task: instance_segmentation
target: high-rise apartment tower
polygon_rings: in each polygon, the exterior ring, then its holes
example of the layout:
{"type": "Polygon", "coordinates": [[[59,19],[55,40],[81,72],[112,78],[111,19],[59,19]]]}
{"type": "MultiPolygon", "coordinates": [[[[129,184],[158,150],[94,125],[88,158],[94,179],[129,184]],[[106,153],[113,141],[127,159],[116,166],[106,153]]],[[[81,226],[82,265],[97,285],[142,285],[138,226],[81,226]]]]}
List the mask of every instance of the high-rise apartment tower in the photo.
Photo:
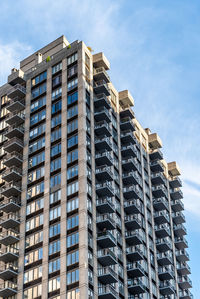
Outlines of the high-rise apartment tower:
{"type": "Polygon", "coordinates": [[[157,134],[141,127],[133,112],[134,101],[128,90],[118,92],[113,85],[107,72],[110,67],[109,62],[103,53],[92,54],[91,49],[82,42],[76,41],[71,44],[62,36],[20,62],[20,70],[13,69],[6,84],[0,87],[0,264],[0,298],[33,299],[115,299],[119,298],[132,299],[191,299],[188,259],[185,222],[179,166],[174,162],[167,163],[163,158],[161,140],[157,134]]]}

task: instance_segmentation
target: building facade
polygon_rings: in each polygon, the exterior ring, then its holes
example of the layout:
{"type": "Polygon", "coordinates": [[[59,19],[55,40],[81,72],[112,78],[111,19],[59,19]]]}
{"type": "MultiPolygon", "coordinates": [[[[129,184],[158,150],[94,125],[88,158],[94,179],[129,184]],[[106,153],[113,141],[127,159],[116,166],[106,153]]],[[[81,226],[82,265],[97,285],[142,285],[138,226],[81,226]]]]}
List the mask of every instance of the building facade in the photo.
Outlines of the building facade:
{"type": "Polygon", "coordinates": [[[176,162],[167,163],[163,158],[161,140],[157,134],[141,127],[133,112],[134,101],[128,90],[118,92],[114,87],[107,72],[110,67],[109,62],[103,53],[92,54],[90,49],[82,42],[76,41],[71,44],[62,36],[20,62],[20,70],[13,69],[7,83],[0,88],[0,217],[0,298],[33,299],[45,298],[58,299],[114,299],[118,298],[133,299],[191,299],[188,259],[185,223],[183,211],[180,171],[176,162]]]}

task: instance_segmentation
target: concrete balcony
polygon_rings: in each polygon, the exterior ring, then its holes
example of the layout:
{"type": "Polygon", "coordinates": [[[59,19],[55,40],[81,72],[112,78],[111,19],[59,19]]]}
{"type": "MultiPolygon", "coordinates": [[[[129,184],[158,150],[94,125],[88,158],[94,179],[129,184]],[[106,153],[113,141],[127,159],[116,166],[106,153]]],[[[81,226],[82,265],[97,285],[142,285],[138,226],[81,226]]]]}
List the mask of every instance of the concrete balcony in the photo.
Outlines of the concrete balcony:
{"type": "Polygon", "coordinates": [[[9,298],[16,295],[17,293],[17,284],[14,283],[9,281],[5,281],[4,283],[0,285],[0,297],[3,298],[9,298]]]}
{"type": "Polygon", "coordinates": [[[17,84],[21,84],[26,82],[24,78],[24,72],[20,69],[13,68],[10,75],[8,77],[8,84],[12,85],[13,86],[17,84]]]}
{"type": "Polygon", "coordinates": [[[101,232],[97,233],[97,241],[98,245],[102,248],[106,248],[115,247],[117,243],[116,244],[116,239],[113,234],[109,231],[103,231],[105,232],[101,232]]]}
{"type": "Polygon", "coordinates": [[[14,229],[19,226],[20,222],[20,220],[19,216],[13,213],[10,213],[4,216],[0,217],[0,227],[2,227],[6,229],[14,229]]]}
{"type": "Polygon", "coordinates": [[[19,210],[21,206],[21,202],[19,198],[15,197],[11,197],[7,199],[3,199],[5,200],[0,204],[0,210],[6,213],[13,213],[19,211],[19,210]]]}
{"type": "Polygon", "coordinates": [[[171,266],[166,266],[164,267],[158,267],[158,273],[159,279],[163,281],[163,280],[167,280],[174,279],[174,274],[173,267],[171,266]]]}
{"type": "Polygon", "coordinates": [[[109,181],[113,180],[113,172],[111,167],[105,166],[99,166],[101,167],[96,167],[95,171],[96,179],[99,181],[109,181]]]}
{"type": "Polygon", "coordinates": [[[131,119],[135,118],[135,117],[134,113],[132,109],[128,107],[129,108],[126,108],[121,111],[120,112],[120,119],[127,118],[125,117],[130,117],[131,119]]]}
{"type": "Polygon", "coordinates": [[[169,223],[169,215],[164,211],[157,211],[159,212],[154,212],[154,220],[156,223],[156,224],[160,225],[165,223],[169,223]]]}
{"type": "Polygon", "coordinates": [[[103,80],[107,83],[110,82],[110,78],[107,73],[104,67],[102,67],[94,69],[94,72],[93,77],[95,81],[99,81],[103,80]]]}
{"type": "Polygon", "coordinates": [[[139,299],[143,297],[138,297],[138,295],[146,292],[146,288],[144,284],[140,278],[135,278],[137,279],[128,279],[127,281],[128,291],[130,294],[137,295],[131,298],[135,299],[139,299]]]}
{"type": "Polygon", "coordinates": [[[5,135],[6,138],[11,139],[15,137],[20,138],[18,139],[23,139],[24,135],[24,129],[23,127],[19,127],[11,126],[13,127],[8,127],[8,129],[5,135]]]}
{"type": "Polygon", "coordinates": [[[120,91],[118,94],[119,98],[119,102],[120,106],[124,109],[128,107],[134,106],[134,100],[133,98],[128,90],[122,90],[124,91],[120,91]]]}
{"type": "Polygon", "coordinates": [[[108,96],[110,95],[110,91],[108,86],[105,80],[99,80],[101,81],[94,82],[93,89],[96,95],[97,94],[106,94],[104,95],[108,96]]]}
{"type": "Polygon", "coordinates": [[[161,266],[165,266],[173,264],[173,260],[169,253],[167,252],[163,252],[165,253],[157,253],[157,260],[159,265],[161,266]]]}
{"type": "Polygon", "coordinates": [[[95,141],[95,146],[97,150],[102,151],[106,151],[104,150],[111,151],[112,149],[112,143],[110,139],[111,138],[106,137],[102,137],[100,138],[96,138],[95,141]]]}
{"type": "Polygon", "coordinates": [[[162,238],[169,237],[171,234],[170,227],[167,225],[163,224],[161,225],[156,225],[155,227],[155,231],[156,235],[158,238],[162,238]]]}
{"type": "Polygon", "coordinates": [[[128,186],[123,188],[123,194],[125,199],[135,199],[140,198],[141,200],[142,196],[142,193],[136,186],[132,185],[128,186]]]}
{"type": "Polygon", "coordinates": [[[120,120],[120,127],[121,131],[133,131],[131,132],[135,131],[135,126],[133,122],[131,117],[127,117],[120,120]]]}
{"type": "Polygon", "coordinates": [[[150,148],[153,150],[157,149],[162,147],[162,142],[160,138],[157,133],[152,133],[148,135],[148,139],[150,148]]]}
{"type": "Polygon", "coordinates": [[[7,281],[5,280],[11,280],[17,277],[18,273],[18,268],[11,263],[9,264],[5,264],[5,266],[1,267],[0,270],[0,279],[7,281]]]}
{"type": "Polygon", "coordinates": [[[124,218],[125,225],[127,228],[128,229],[138,229],[142,227],[142,222],[137,216],[133,215],[125,215],[125,220],[124,218]]]}
{"type": "Polygon", "coordinates": [[[139,169],[139,165],[137,160],[135,159],[137,158],[123,158],[122,161],[122,166],[124,170],[128,172],[135,171],[139,169]]]}
{"type": "Polygon", "coordinates": [[[189,254],[185,251],[187,250],[182,249],[184,250],[176,250],[176,257],[177,261],[182,262],[190,261],[189,260],[189,254]]]}
{"type": "Polygon", "coordinates": [[[156,198],[165,197],[163,196],[167,197],[167,191],[164,185],[155,185],[157,186],[152,186],[152,193],[155,198],[156,198]]]}
{"type": "Polygon", "coordinates": [[[126,214],[138,214],[142,212],[142,205],[138,202],[140,201],[135,200],[131,200],[129,201],[125,201],[124,204],[124,210],[126,214]]]}
{"type": "Polygon", "coordinates": [[[5,262],[3,263],[8,263],[13,262],[17,260],[19,256],[19,249],[18,249],[14,247],[7,247],[6,249],[2,250],[0,250],[0,261],[5,262]]]}
{"type": "Polygon", "coordinates": [[[103,214],[98,216],[97,217],[96,222],[98,227],[100,228],[98,229],[104,230],[102,229],[111,230],[115,229],[116,224],[114,219],[113,218],[110,214],[103,214]]]}
{"type": "Polygon", "coordinates": [[[175,290],[173,286],[170,282],[166,281],[165,282],[161,282],[159,288],[160,288],[160,292],[163,296],[167,296],[171,295],[175,293],[175,290]]]}
{"type": "Polygon", "coordinates": [[[101,299],[118,299],[118,294],[113,286],[108,284],[108,285],[103,286],[99,287],[98,288],[98,298],[101,299]]]}
{"type": "Polygon", "coordinates": [[[153,198],[153,205],[155,210],[158,211],[169,210],[169,204],[166,198],[165,197],[161,197],[159,198],[153,198]]]}
{"type": "Polygon", "coordinates": [[[170,195],[172,200],[183,199],[183,192],[178,188],[174,189],[170,189],[170,195]]]}
{"type": "Polygon", "coordinates": [[[7,123],[11,126],[18,126],[24,123],[25,119],[25,114],[20,112],[15,112],[8,115],[10,116],[6,119],[6,123],[7,123]]]}
{"type": "Polygon", "coordinates": [[[97,251],[97,255],[98,261],[101,265],[106,266],[108,266],[113,265],[117,263],[116,255],[115,254],[110,248],[105,248],[107,249],[102,249],[97,251]]]}
{"type": "Polygon", "coordinates": [[[96,135],[101,136],[103,136],[101,135],[109,137],[113,134],[111,134],[111,129],[108,123],[104,120],[103,121],[96,123],[94,127],[95,133],[96,135]]]}
{"type": "Polygon", "coordinates": [[[133,277],[133,278],[145,276],[145,272],[143,267],[137,262],[133,263],[128,263],[127,266],[127,274],[129,277],[133,277]]]}
{"type": "Polygon", "coordinates": [[[98,275],[98,279],[101,283],[106,284],[116,283],[118,280],[117,274],[111,267],[107,266],[106,267],[102,267],[97,269],[98,275]]]}
{"type": "Polygon", "coordinates": [[[189,266],[186,262],[184,262],[180,264],[177,264],[177,271],[179,276],[183,276],[191,274],[191,270],[189,266]]]}
{"type": "Polygon", "coordinates": [[[94,118],[97,123],[103,122],[110,123],[111,121],[111,114],[108,109],[107,110],[104,106],[103,108],[99,109],[94,112],[94,118]]]}
{"type": "Polygon", "coordinates": [[[16,98],[14,99],[9,101],[9,103],[7,107],[6,108],[9,112],[13,113],[21,111],[25,109],[25,101],[24,99],[16,98]]]}
{"type": "Polygon", "coordinates": [[[110,182],[106,182],[104,183],[100,183],[96,184],[96,192],[100,199],[100,197],[110,197],[114,196],[114,191],[112,187],[112,184],[108,183],[110,182]]]}
{"type": "Polygon", "coordinates": [[[8,198],[13,197],[11,196],[17,197],[21,195],[21,184],[20,184],[16,182],[8,182],[10,183],[6,183],[2,188],[1,186],[0,192],[2,195],[7,197],[8,198]]]}
{"type": "Polygon", "coordinates": [[[174,213],[173,211],[172,215],[173,221],[177,226],[177,224],[181,224],[185,222],[186,222],[184,214],[182,212],[178,212],[174,213]]]}
{"type": "Polygon", "coordinates": [[[193,299],[193,295],[192,294],[189,290],[186,289],[184,290],[179,291],[179,298],[182,299],[193,299]]]}
{"type": "Polygon", "coordinates": [[[133,185],[141,184],[140,178],[138,174],[136,173],[138,172],[131,171],[129,172],[125,172],[122,174],[122,178],[124,185],[126,185],[135,184],[133,185]]]}
{"type": "Polygon", "coordinates": [[[171,206],[174,212],[179,212],[184,210],[184,206],[183,202],[179,199],[177,200],[172,200],[171,202],[171,206]]]}
{"type": "Polygon", "coordinates": [[[182,187],[182,182],[178,176],[174,177],[169,181],[170,188],[171,187],[173,189],[182,187]]]}
{"type": "Polygon", "coordinates": [[[2,175],[2,179],[8,182],[14,181],[18,181],[22,179],[22,169],[14,166],[13,166],[9,168],[4,171],[2,175]]]}
{"type": "Polygon", "coordinates": [[[179,225],[175,225],[173,226],[174,234],[176,237],[182,237],[182,236],[187,234],[187,232],[185,226],[181,224],[177,224],[179,225]]]}
{"type": "Polygon", "coordinates": [[[130,130],[126,131],[121,132],[120,136],[121,138],[121,143],[124,144],[134,144],[132,145],[136,144],[137,140],[136,142],[136,137],[134,136],[132,131],[130,130]]]}
{"type": "Polygon", "coordinates": [[[157,185],[164,184],[162,185],[166,184],[166,178],[165,178],[163,173],[159,172],[157,173],[152,173],[151,176],[151,181],[153,185],[157,185]]]}
{"type": "Polygon", "coordinates": [[[98,198],[96,202],[96,207],[99,213],[114,213],[115,211],[115,206],[112,200],[112,197],[107,197],[103,198],[98,198]]]}
{"type": "Polygon", "coordinates": [[[111,107],[111,104],[106,95],[104,94],[98,94],[100,95],[96,95],[96,97],[94,99],[94,104],[95,108],[104,107],[108,109],[112,108],[111,107]]]}
{"type": "Polygon", "coordinates": [[[3,161],[4,165],[8,167],[16,166],[17,167],[22,167],[23,159],[23,155],[17,152],[13,152],[8,154],[7,154],[3,161]]]}
{"type": "Polygon", "coordinates": [[[121,148],[121,154],[123,158],[131,157],[135,158],[133,157],[137,157],[137,147],[136,149],[135,145],[130,144],[128,145],[123,145],[121,148]]]}
{"type": "Polygon", "coordinates": [[[132,262],[136,262],[142,260],[143,260],[144,256],[144,250],[141,250],[139,247],[135,246],[129,246],[131,247],[127,247],[126,250],[126,256],[128,261],[132,262]]]}
{"type": "Polygon", "coordinates": [[[104,166],[102,165],[112,166],[113,164],[113,159],[109,152],[105,152],[107,151],[101,153],[97,153],[95,156],[95,161],[97,166],[104,166]]]}
{"type": "Polygon", "coordinates": [[[14,99],[15,98],[21,98],[25,97],[26,93],[26,88],[25,88],[19,84],[17,84],[14,86],[13,87],[8,94],[8,98],[14,99]]]}
{"type": "Polygon", "coordinates": [[[131,246],[131,245],[133,246],[138,245],[143,243],[143,237],[141,232],[139,231],[134,231],[136,230],[128,231],[130,230],[126,231],[125,232],[125,238],[128,245],[131,246]]]}
{"type": "Polygon", "coordinates": [[[153,161],[154,160],[162,160],[163,158],[163,153],[158,149],[157,149],[153,151],[149,154],[151,160],[153,161]]]}
{"type": "Polygon", "coordinates": [[[13,138],[7,141],[6,142],[4,145],[4,151],[9,152],[7,153],[16,152],[21,152],[23,151],[23,147],[24,147],[23,141],[16,137],[13,138]]]}
{"type": "Polygon", "coordinates": [[[154,160],[156,161],[151,161],[150,166],[152,172],[163,172],[164,170],[163,164],[159,161],[161,160],[154,160]]]}
{"type": "Polygon", "coordinates": [[[187,276],[182,276],[178,277],[178,282],[179,288],[184,289],[184,290],[190,288],[192,288],[192,283],[189,277],[186,275],[187,276]]]}
{"type": "Polygon", "coordinates": [[[175,237],[175,245],[177,249],[181,250],[187,248],[188,248],[188,244],[187,240],[183,237],[175,237]]]}
{"type": "Polygon", "coordinates": [[[6,231],[1,233],[0,236],[0,244],[2,244],[6,246],[9,246],[14,244],[19,241],[19,233],[13,230],[9,229],[10,230],[6,230],[6,231]]]}
{"type": "Polygon", "coordinates": [[[156,242],[156,246],[158,251],[159,249],[159,252],[165,252],[172,249],[172,245],[170,241],[166,240],[166,238],[162,238],[164,239],[157,239],[156,242]]]}

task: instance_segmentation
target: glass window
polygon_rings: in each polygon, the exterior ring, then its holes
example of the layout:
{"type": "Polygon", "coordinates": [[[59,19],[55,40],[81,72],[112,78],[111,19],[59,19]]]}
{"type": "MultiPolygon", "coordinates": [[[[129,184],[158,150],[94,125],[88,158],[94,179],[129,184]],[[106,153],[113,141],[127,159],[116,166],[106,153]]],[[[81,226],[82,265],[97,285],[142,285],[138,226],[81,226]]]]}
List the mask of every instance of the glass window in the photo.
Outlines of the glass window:
{"type": "Polygon", "coordinates": [[[77,250],[71,253],[67,254],[67,266],[70,266],[71,265],[79,262],[79,250],[77,250]]]}
{"type": "Polygon", "coordinates": [[[67,132],[68,134],[72,132],[77,129],[78,129],[78,119],[76,119],[68,123],[67,128],[67,132]]]}
{"type": "Polygon", "coordinates": [[[68,230],[73,228],[79,225],[79,216],[77,215],[75,216],[69,217],[67,220],[67,228],[68,230]]]}
{"type": "Polygon", "coordinates": [[[62,70],[62,62],[59,63],[52,67],[52,74],[54,74],[59,71],[62,70]]]}
{"type": "Polygon", "coordinates": [[[44,151],[34,156],[29,159],[29,168],[30,168],[39,164],[45,161],[45,153],[44,151]]]}
{"type": "Polygon", "coordinates": [[[75,233],[74,233],[70,235],[67,236],[67,248],[68,248],[75,245],[79,243],[79,233],[77,232],[75,233]]]}
{"type": "Polygon", "coordinates": [[[50,182],[50,186],[51,188],[57,185],[60,185],[61,183],[61,173],[57,174],[51,177],[50,182]]]}
{"type": "Polygon", "coordinates": [[[57,98],[62,96],[62,87],[60,87],[56,89],[52,92],[52,100],[58,99],[57,98]]]}
{"type": "Polygon", "coordinates": [[[56,116],[52,118],[51,123],[51,128],[53,128],[60,124],[61,124],[61,114],[57,115],[56,116]]]}
{"type": "Polygon", "coordinates": [[[49,218],[50,221],[57,218],[61,216],[61,207],[59,207],[61,206],[50,209],[49,218]]]}
{"type": "Polygon", "coordinates": [[[69,148],[73,146],[78,144],[78,135],[75,135],[67,139],[67,147],[69,148]]]}
{"type": "Polygon", "coordinates": [[[33,112],[46,105],[46,97],[44,97],[46,96],[42,97],[35,101],[31,104],[31,112],[33,112]]]}
{"type": "Polygon", "coordinates": [[[61,190],[60,189],[50,194],[50,204],[54,203],[60,200],[61,200],[61,190]]]}
{"type": "Polygon", "coordinates": [[[45,199],[42,198],[38,199],[28,204],[27,203],[26,210],[26,214],[28,215],[33,213],[43,208],[44,206],[44,200],[45,199]]]}
{"type": "Polygon", "coordinates": [[[34,182],[34,181],[39,179],[44,176],[45,170],[45,168],[43,167],[41,167],[37,169],[32,172],[31,171],[28,175],[28,183],[34,182]]]}
{"type": "Polygon", "coordinates": [[[54,104],[52,104],[52,114],[57,112],[60,111],[61,111],[62,107],[62,101],[61,100],[59,101],[54,104]]]}
{"type": "Polygon", "coordinates": [[[78,165],[75,165],[73,166],[69,168],[68,167],[67,174],[67,179],[70,179],[78,175],[78,165]]]}
{"type": "Polygon", "coordinates": [[[75,182],[74,182],[70,184],[67,185],[67,195],[70,195],[74,193],[78,192],[78,181],[77,181],[75,182]]]}
{"type": "Polygon", "coordinates": [[[45,124],[41,124],[41,125],[31,130],[30,131],[29,135],[30,139],[32,139],[40,135],[45,132],[45,128],[46,128],[45,124]]]}
{"type": "Polygon", "coordinates": [[[72,80],[67,83],[67,88],[69,92],[71,90],[78,86],[78,78],[76,78],[72,80]]]}
{"type": "Polygon", "coordinates": [[[49,244],[49,255],[51,255],[55,253],[60,251],[60,240],[58,240],[49,244]]]}
{"type": "Polygon", "coordinates": [[[33,299],[38,297],[42,295],[42,285],[40,284],[38,285],[37,285],[33,287],[27,288],[29,289],[24,290],[24,299],[33,299]]]}
{"type": "Polygon", "coordinates": [[[76,92],[70,95],[68,95],[67,100],[67,104],[69,105],[78,101],[78,91],[76,91],[76,92]]]}
{"type": "Polygon", "coordinates": [[[25,244],[26,248],[27,248],[34,245],[39,243],[43,241],[43,231],[42,231],[29,235],[30,236],[26,237],[26,241],[25,244]]]}
{"type": "Polygon", "coordinates": [[[49,236],[50,238],[59,234],[60,234],[60,223],[56,223],[58,224],[51,225],[49,231],[49,236]]]}
{"type": "Polygon", "coordinates": [[[60,74],[58,75],[52,79],[52,87],[54,87],[62,83],[62,75],[60,74]]]}
{"type": "Polygon", "coordinates": [[[52,132],[51,133],[51,142],[53,142],[61,138],[61,128],[59,128],[57,129],[52,132]]]}
{"type": "Polygon", "coordinates": [[[68,73],[68,78],[76,74],[77,74],[78,67],[77,64],[75,65],[70,68],[68,68],[67,75],[68,73]]]}
{"type": "Polygon", "coordinates": [[[44,192],[44,182],[42,182],[40,183],[29,188],[28,187],[27,194],[27,199],[28,199],[41,193],[44,192]]]}
{"type": "Polygon", "coordinates": [[[78,106],[76,105],[67,110],[67,118],[69,119],[73,117],[78,114],[78,106]]]}
{"type": "Polygon", "coordinates": [[[79,54],[75,53],[73,54],[67,58],[67,65],[68,65],[74,62],[78,59],[78,55],[79,54]]]}
{"type": "Polygon", "coordinates": [[[58,158],[52,161],[50,166],[51,172],[56,170],[60,168],[61,168],[61,158],[58,158]]]}
{"type": "Polygon", "coordinates": [[[26,232],[39,226],[43,224],[43,214],[41,214],[37,216],[30,219],[26,221],[26,232]]]}
{"type": "Polygon", "coordinates": [[[34,86],[39,83],[43,81],[44,80],[46,80],[47,76],[47,72],[46,71],[42,73],[31,80],[32,87],[33,86],[34,86]]]}
{"type": "Polygon", "coordinates": [[[51,147],[51,157],[53,157],[60,153],[61,153],[61,143],[59,143],[51,147]]]}
{"type": "Polygon", "coordinates": [[[32,251],[25,255],[24,262],[25,265],[28,265],[32,263],[42,259],[43,257],[43,248],[38,248],[40,249],[37,249],[33,251],[32,251]]]}
{"type": "Polygon", "coordinates": [[[32,98],[35,98],[39,96],[45,92],[46,92],[46,82],[41,85],[37,87],[32,90],[32,98]]]}
{"type": "Polygon", "coordinates": [[[45,137],[42,138],[36,141],[35,142],[30,144],[29,147],[29,153],[32,153],[40,149],[45,146],[45,137]]]}
{"type": "Polygon", "coordinates": [[[67,202],[67,212],[70,212],[74,210],[79,208],[79,198],[74,198],[68,201],[67,202]]]}
{"type": "Polygon", "coordinates": [[[48,283],[48,291],[51,292],[56,290],[60,288],[60,277],[55,277],[57,278],[50,279],[48,283]]]}
{"type": "Polygon", "coordinates": [[[54,260],[49,262],[49,274],[54,272],[60,270],[60,258],[58,258],[54,260]]]}
{"type": "Polygon", "coordinates": [[[40,111],[41,112],[34,114],[32,117],[31,115],[30,122],[30,126],[31,126],[46,118],[46,110],[44,110],[40,111]]]}
{"type": "Polygon", "coordinates": [[[77,268],[76,270],[68,272],[67,275],[67,285],[74,283],[79,281],[79,271],[77,268]]]}
{"type": "Polygon", "coordinates": [[[78,159],[78,149],[76,149],[72,151],[67,154],[67,163],[70,163],[78,159]]]}

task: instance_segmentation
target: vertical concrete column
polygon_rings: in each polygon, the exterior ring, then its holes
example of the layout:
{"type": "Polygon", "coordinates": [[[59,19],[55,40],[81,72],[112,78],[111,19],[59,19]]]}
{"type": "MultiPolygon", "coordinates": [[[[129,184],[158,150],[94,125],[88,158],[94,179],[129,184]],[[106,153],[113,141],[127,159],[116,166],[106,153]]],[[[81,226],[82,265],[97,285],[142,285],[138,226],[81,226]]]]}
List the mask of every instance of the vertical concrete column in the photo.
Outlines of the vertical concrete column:
{"type": "Polygon", "coordinates": [[[25,247],[25,239],[26,209],[26,203],[27,185],[28,163],[29,141],[29,135],[30,117],[30,113],[31,91],[31,80],[28,80],[26,86],[26,96],[25,100],[26,104],[25,113],[25,125],[24,123],[25,128],[24,139],[23,160],[23,164],[22,171],[23,171],[22,184],[21,205],[20,216],[21,221],[20,222],[20,231],[19,252],[19,258],[18,262],[19,266],[18,285],[18,289],[19,291],[17,295],[17,299],[22,299],[23,297],[23,280],[24,270],[23,272],[24,267],[25,247]]]}
{"type": "Polygon", "coordinates": [[[48,249],[49,227],[48,229],[49,221],[49,197],[50,175],[50,147],[51,125],[51,68],[47,68],[47,79],[46,100],[46,125],[45,146],[45,171],[44,192],[44,213],[43,234],[43,252],[42,273],[42,297],[43,299],[47,299],[48,297],[48,249]]]}
{"type": "Polygon", "coordinates": [[[62,62],[62,119],[61,140],[62,140],[61,147],[61,241],[60,239],[61,244],[60,249],[61,249],[60,254],[60,277],[61,281],[60,292],[61,299],[66,299],[66,243],[66,228],[67,226],[66,221],[67,209],[66,204],[67,200],[66,183],[67,179],[66,175],[67,171],[67,139],[66,141],[67,133],[67,59],[65,58],[62,62]]]}
{"type": "Polygon", "coordinates": [[[87,162],[86,151],[86,116],[85,93],[85,87],[83,67],[84,67],[84,56],[85,54],[82,42],[81,44],[80,42],[78,52],[78,116],[78,156],[79,160],[78,164],[79,174],[79,280],[80,298],[88,298],[88,249],[88,240],[87,217],[87,171],[86,166],[87,162]]]}

